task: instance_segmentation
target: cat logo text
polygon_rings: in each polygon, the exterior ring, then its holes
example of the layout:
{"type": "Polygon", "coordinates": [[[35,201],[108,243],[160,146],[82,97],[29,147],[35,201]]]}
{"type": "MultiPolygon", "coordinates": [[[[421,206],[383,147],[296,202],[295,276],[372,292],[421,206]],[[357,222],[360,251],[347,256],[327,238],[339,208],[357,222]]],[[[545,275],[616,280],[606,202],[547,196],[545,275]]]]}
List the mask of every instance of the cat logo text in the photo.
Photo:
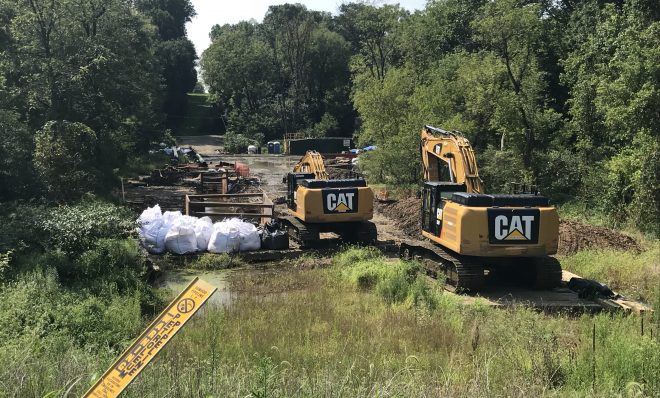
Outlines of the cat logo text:
{"type": "Polygon", "coordinates": [[[538,243],[539,220],[540,214],[539,209],[488,209],[490,243],[501,244],[533,244],[538,243]]]}
{"type": "Polygon", "coordinates": [[[327,189],[329,190],[323,190],[324,214],[345,213],[354,213],[357,211],[358,203],[358,193],[357,189],[327,189]]]}

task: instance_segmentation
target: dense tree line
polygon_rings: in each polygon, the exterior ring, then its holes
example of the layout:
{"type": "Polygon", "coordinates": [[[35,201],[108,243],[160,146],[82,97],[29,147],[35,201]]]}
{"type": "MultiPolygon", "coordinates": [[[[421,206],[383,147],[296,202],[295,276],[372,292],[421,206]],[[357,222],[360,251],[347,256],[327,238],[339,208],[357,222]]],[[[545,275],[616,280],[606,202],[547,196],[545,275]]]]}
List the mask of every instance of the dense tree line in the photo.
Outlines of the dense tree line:
{"type": "Polygon", "coordinates": [[[168,123],[166,116],[179,111],[186,94],[196,83],[195,52],[191,42],[185,36],[185,23],[195,14],[189,0],[0,0],[0,187],[0,200],[46,194],[55,199],[73,198],[86,191],[102,189],[111,185],[113,169],[119,167],[127,157],[142,150],[152,141],[159,138],[168,123]]]}
{"type": "Polygon", "coordinates": [[[336,16],[308,10],[302,5],[271,6],[262,23],[250,22],[213,27],[211,47],[202,55],[202,74],[231,131],[269,138],[300,130],[312,135],[355,135],[361,144],[376,144],[380,149],[364,157],[361,165],[372,181],[400,184],[418,183],[420,176],[418,133],[424,123],[464,132],[476,148],[483,178],[491,192],[506,190],[508,181],[535,183],[558,203],[571,202],[606,215],[605,221],[615,226],[627,223],[654,234],[660,234],[659,140],[660,110],[660,3],[654,0],[494,0],[430,0],[425,9],[412,14],[393,4],[378,7],[362,3],[342,4],[336,16]]]}

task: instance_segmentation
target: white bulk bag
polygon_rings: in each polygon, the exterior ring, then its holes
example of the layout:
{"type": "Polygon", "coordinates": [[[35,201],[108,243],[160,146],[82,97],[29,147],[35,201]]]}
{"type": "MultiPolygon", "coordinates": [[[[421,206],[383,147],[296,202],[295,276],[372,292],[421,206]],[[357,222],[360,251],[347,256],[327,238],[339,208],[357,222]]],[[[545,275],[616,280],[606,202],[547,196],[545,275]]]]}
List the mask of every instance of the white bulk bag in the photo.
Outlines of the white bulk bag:
{"type": "Polygon", "coordinates": [[[197,219],[195,217],[185,216],[180,216],[174,220],[165,237],[165,246],[168,251],[177,254],[182,254],[197,252],[197,241],[195,227],[197,219]]]}
{"type": "Polygon", "coordinates": [[[222,221],[213,225],[213,231],[209,240],[208,251],[214,253],[230,253],[238,251],[240,243],[240,238],[239,231],[236,225],[228,221],[222,221]]]}
{"type": "Polygon", "coordinates": [[[156,254],[160,254],[164,252],[166,248],[165,242],[166,236],[170,228],[176,219],[182,216],[181,211],[167,211],[163,213],[162,224],[159,229],[156,240],[155,245],[151,248],[150,253],[156,254]]]}
{"type": "Polygon", "coordinates": [[[212,221],[210,217],[205,216],[196,220],[195,227],[195,231],[198,251],[206,251],[208,247],[209,241],[213,232],[213,225],[212,221]]]}
{"type": "Polygon", "coordinates": [[[158,253],[158,236],[163,223],[163,217],[159,205],[156,205],[143,211],[137,221],[139,225],[139,233],[141,241],[147,250],[151,253],[158,253]]]}
{"type": "Polygon", "coordinates": [[[261,247],[261,239],[259,233],[257,229],[253,224],[246,222],[241,221],[238,225],[240,240],[239,251],[248,251],[259,250],[261,247]]]}

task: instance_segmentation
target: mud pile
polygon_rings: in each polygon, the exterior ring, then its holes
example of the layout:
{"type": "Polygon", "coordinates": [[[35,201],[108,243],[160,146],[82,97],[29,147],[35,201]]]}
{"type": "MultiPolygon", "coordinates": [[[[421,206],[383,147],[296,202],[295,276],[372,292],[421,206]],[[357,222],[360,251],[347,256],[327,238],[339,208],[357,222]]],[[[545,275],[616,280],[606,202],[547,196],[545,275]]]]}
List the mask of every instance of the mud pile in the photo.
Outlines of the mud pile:
{"type": "Polygon", "coordinates": [[[357,173],[351,170],[345,168],[333,167],[326,167],[326,171],[330,179],[346,179],[357,178],[357,173]]]}
{"type": "Polygon", "coordinates": [[[560,238],[559,243],[558,254],[565,255],[573,254],[580,250],[605,248],[621,250],[627,250],[636,252],[640,252],[641,248],[634,238],[611,229],[584,224],[576,221],[562,219],[560,222],[559,232],[560,238]]]}
{"type": "MultiPolygon", "coordinates": [[[[558,255],[568,255],[584,249],[600,249],[605,248],[640,252],[641,248],[634,238],[611,229],[584,224],[576,221],[560,219],[558,255]]],[[[404,233],[413,238],[419,238],[421,234],[421,218],[420,214],[421,200],[414,197],[410,197],[398,201],[386,202],[375,201],[375,208],[378,212],[394,221],[404,233]]]]}
{"type": "Polygon", "coordinates": [[[395,221],[397,227],[407,235],[414,238],[417,238],[421,236],[421,200],[415,197],[410,197],[397,201],[375,201],[375,209],[380,213],[394,221],[395,221]]]}

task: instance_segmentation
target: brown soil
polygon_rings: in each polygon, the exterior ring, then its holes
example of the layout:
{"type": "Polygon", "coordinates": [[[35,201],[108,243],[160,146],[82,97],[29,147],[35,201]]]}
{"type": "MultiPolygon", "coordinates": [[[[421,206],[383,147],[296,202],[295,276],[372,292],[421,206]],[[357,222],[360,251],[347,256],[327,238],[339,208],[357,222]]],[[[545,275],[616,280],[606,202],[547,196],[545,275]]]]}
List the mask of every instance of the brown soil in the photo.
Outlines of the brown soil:
{"type": "Polygon", "coordinates": [[[630,250],[639,253],[641,248],[634,238],[611,229],[584,224],[576,221],[562,219],[560,222],[559,232],[560,236],[558,254],[563,255],[573,254],[581,250],[592,248],[596,249],[607,248],[621,250],[630,250]]]}
{"type": "Polygon", "coordinates": [[[333,167],[326,167],[326,171],[328,174],[330,179],[347,179],[356,178],[358,174],[351,170],[345,168],[333,167]]]}
{"type": "MultiPolygon", "coordinates": [[[[558,254],[563,255],[573,254],[578,251],[591,248],[596,249],[607,248],[621,250],[641,251],[640,246],[634,238],[611,229],[589,225],[570,220],[560,220],[558,254]]],[[[421,220],[420,214],[421,200],[414,197],[410,197],[397,201],[386,202],[376,201],[375,206],[377,212],[392,220],[399,229],[407,235],[413,238],[420,238],[421,220]]]]}
{"type": "Polygon", "coordinates": [[[414,197],[410,197],[397,201],[375,201],[375,207],[376,211],[393,220],[398,228],[407,235],[414,238],[420,237],[421,232],[421,218],[420,214],[421,200],[414,197]]]}

